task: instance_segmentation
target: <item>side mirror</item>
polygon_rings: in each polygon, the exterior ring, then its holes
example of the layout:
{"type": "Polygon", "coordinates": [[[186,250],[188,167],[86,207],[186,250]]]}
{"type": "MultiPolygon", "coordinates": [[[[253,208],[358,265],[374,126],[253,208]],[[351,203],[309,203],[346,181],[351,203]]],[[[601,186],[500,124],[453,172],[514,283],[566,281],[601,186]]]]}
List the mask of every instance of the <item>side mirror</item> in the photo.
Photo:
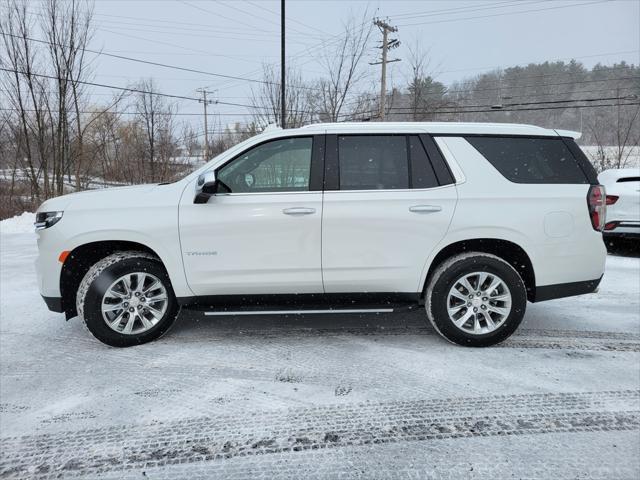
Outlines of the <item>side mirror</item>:
{"type": "Polygon", "coordinates": [[[208,171],[198,176],[196,184],[196,194],[194,199],[194,203],[199,204],[203,203],[207,203],[209,198],[216,193],[217,183],[214,171],[208,171]]]}

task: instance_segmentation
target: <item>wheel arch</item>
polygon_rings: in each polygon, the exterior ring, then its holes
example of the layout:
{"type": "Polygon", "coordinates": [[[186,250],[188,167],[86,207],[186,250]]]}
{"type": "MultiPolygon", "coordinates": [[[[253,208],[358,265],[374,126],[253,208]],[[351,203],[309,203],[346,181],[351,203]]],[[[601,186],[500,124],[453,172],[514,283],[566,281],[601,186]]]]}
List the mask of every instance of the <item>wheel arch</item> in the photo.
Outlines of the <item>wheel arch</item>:
{"type": "Polygon", "coordinates": [[[88,270],[96,263],[103,258],[117,251],[138,251],[147,253],[155,257],[163,266],[166,271],[166,266],[158,253],[148,246],[137,242],[125,240],[101,240],[84,243],[77,246],[68,254],[63,264],[60,276],[60,288],[62,303],[62,307],[67,319],[71,318],[77,315],[76,304],[76,293],[81,282],[88,270]]]}
{"type": "Polygon", "coordinates": [[[468,252],[479,252],[492,254],[504,260],[514,267],[524,281],[527,293],[527,299],[532,302],[535,301],[536,283],[534,266],[529,256],[521,246],[511,241],[497,238],[475,238],[457,241],[449,244],[440,249],[431,262],[422,286],[422,297],[423,301],[427,286],[432,276],[440,264],[447,259],[458,254],[468,252]]]}

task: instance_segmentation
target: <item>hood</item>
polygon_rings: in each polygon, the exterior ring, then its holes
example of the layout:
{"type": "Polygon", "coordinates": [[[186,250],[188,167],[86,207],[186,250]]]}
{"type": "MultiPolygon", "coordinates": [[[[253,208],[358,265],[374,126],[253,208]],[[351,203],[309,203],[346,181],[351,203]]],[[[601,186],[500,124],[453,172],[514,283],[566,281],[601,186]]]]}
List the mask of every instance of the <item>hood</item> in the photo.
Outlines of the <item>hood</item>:
{"type": "Polygon", "coordinates": [[[37,211],[64,211],[75,208],[80,205],[85,206],[91,204],[104,204],[108,202],[111,206],[117,206],[126,204],[130,201],[135,198],[153,191],[159,184],[146,184],[138,185],[88,190],[72,193],[49,199],[42,203],[37,211]]]}

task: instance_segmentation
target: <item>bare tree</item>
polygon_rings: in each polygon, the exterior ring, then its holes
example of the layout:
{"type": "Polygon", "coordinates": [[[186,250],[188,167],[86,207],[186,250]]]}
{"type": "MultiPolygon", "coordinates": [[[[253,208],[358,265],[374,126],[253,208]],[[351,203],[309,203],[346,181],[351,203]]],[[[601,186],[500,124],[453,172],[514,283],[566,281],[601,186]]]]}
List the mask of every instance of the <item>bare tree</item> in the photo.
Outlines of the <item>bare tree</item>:
{"type": "MultiPolygon", "coordinates": [[[[46,0],[39,22],[41,35],[37,34],[35,15],[28,13],[27,2],[19,0],[6,0],[5,15],[0,19],[3,53],[0,57],[3,68],[2,85],[7,94],[9,106],[16,112],[15,146],[21,150],[18,159],[22,173],[29,179],[32,197],[37,201],[64,192],[64,173],[69,173],[74,157],[80,166],[82,159],[82,137],[80,107],[82,94],[81,87],[87,76],[84,50],[90,38],[91,3],[80,0],[70,0],[66,2],[55,0],[46,0]],[[34,40],[42,35],[46,39],[47,49],[34,40]]],[[[77,177],[76,188],[80,188],[77,177]]]]}
{"type": "MultiPolygon", "coordinates": [[[[279,76],[274,66],[265,64],[263,68],[263,82],[257,90],[252,90],[251,97],[251,104],[253,108],[254,123],[265,126],[272,123],[277,123],[280,116],[280,93],[279,76]]],[[[289,67],[286,72],[286,125],[290,128],[300,127],[312,121],[313,115],[310,92],[312,88],[303,81],[300,73],[289,67]]]]}
{"type": "Polygon", "coordinates": [[[140,181],[148,181],[152,182],[163,181],[169,178],[170,164],[171,160],[175,155],[177,149],[174,138],[174,123],[175,105],[167,102],[158,92],[152,79],[142,80],[138,86],[140,93],[136,94],[135,104],[137,121],[144,135],[145,146],[140,165],[140,181]]]}
{"type": "Polygon", "coordinates": [[[589,152],[592,161],[598,171],[614,168],[618,169],[627,166],[630,157],[640,151],[640,130],[639,126],[640,120],[640,105],[625,105],[618,100],[614,122],[607,122],[606,129],[598,117],[594,121],[589,127],[596,148],[595,152],[589,152]],[[610,135],[604,136],[602,132],[606,132],[610,135]],[[605,141],[608,136],[612,141],[605,141]]]}
{"type": "Polygon", "coordinates": [[[182,155],[186,157],[194,157],[201,154],[202,146],[198,139],[197,135],[192,125],[186,122],[182,126],[180,136],[182,155]]]}
{"type": "Polygon", "coordinates": [[[408,104],[409,116],[412,121],[421,121],[427,119],[432,119],[438,108],[442,107],[446,102],[445,97],[447,90],[443,84],[434,80],[431,65],[430,54],[429,50],[424,50],[417,40],[413,46],[409,46],[409,54],[408,59],[411,70],[410,76],[408,80],[408,104]]]}
{"type": "Polygon", "coordinates": [[[48,41],[50,62],[53,67],[54,84],[56,89],[57,110],[54,117],[56,132],[54,136],[54,150],[58,160],[54,172],[58,186],[57,195],[62,193],[62,178],[65,172],[69,174],[73,166],[75,177],[76,190],[81,190],[82,169],[84,160],[83,134],[81,110],[83,102],[84,84],[89,75],[85,55],[85,51],[92,34],[91,24],[93,11],[92,5],[81,0],[70,0],[63,2],[56,0],[46,0],[44,7],[44,17],[42,29],[48,41]]]}
{"type": "Polygon", "coordinates": [[[48,125],[47,87],[42,78],[33,75],[41,65],[29,39],[33,36],[34,24],[26,9],[27,4],[18,0],[6,0],[5,14],[0,20],[0,32],[2,36],[4,51],[0,58],[1,66],[7,69],[2,76],[2,86],[10,108],[16,112],[16,126],[13,130],[14,136],[14,147],[21,152],[16,156],[17,166],[28,180],[33,198],[37,201],[50,196],[47,147],[48,125]],[[41,173],[43,173],[43,189],[40,185],[41,173]]]}
{"type": "Polygon", "coordinates": [[[353,87],[357,85],[366,76],[366,71],[360,68],[362,60],[366,52],[372,29],[372,24],[368,18],[366,10],[359,22],[352,15],[343,26],[343,35],[333,48],[327,48],[322,55],[321,63],[327,76],[316,82],[317,93],[315,97],[315,105],[321,120],[335,122],[339,120],[347,99],[352,92],[353,87]]]}

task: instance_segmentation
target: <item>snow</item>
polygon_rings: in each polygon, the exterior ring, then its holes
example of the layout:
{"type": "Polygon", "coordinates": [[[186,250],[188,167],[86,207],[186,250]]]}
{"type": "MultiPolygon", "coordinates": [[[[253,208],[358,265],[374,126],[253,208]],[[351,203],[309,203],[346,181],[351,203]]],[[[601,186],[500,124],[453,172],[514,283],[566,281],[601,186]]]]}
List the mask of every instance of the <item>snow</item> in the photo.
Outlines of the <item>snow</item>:
{"type": "MultiPolygon", "coordinates": [[[[596,165],[601,151],[604,153],[605,157],[613,161],[617,157],[618,151],[618,147],[612,146],[605,146],[601,147],[595,146],[581,146],[582,150],[586,153],[587,157],[596,165]]],[[[640,145],[632,145],[624,148],[623,155],[625,162],[622,166],[622,168],[636,168],[640,167],[640,145]]]]}
{"type": "Polygon", "coordinates": [[[28,233],[34,231],[35,213],[23,212],[22,214],[0,221],[0,230],[1,234],[28,233]]]}
{"type": "Polygon", "coordinates": [[[640,470],[640,258],[610,256],[599,293],[529,305],[524,323],[514,336],[499,347],[483,349],[459,348],[437,337],[420,311],[383,315],[231,317],[205,317],[195,312],[183,312],[172,330],[157,342],[129,349],[108,348],[92,338],[77,318],[66,322],[63,315],[49,312],[39,297],[33,263],[36,253],[36,238],[28,214],[4,221],[0,235],[0,478],[362,478],[639,478],[640,470]]]}

